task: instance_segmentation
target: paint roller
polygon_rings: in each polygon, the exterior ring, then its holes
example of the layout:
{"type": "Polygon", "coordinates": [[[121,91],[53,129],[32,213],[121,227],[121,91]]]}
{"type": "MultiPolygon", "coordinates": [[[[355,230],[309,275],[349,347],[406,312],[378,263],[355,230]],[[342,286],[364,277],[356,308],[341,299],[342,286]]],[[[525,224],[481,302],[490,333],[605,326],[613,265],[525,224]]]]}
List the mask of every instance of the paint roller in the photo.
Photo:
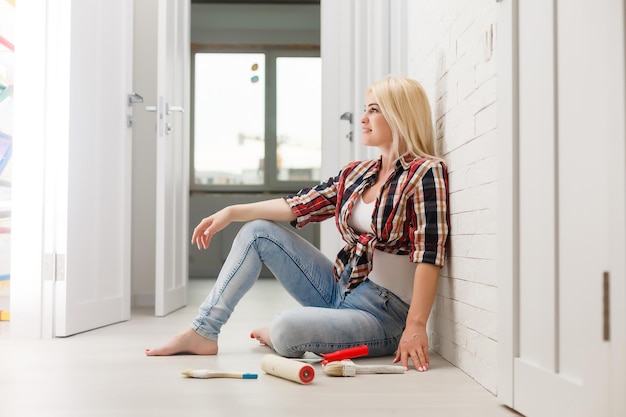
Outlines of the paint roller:
{"type": "Polygon", "coordinates": [[[265,373],[302,384],[308,384],[313,381],[315,374],[314,368],[310,365],[301,362],[271,354],[263,356],[261,363],[261,368],[265,373]]]}

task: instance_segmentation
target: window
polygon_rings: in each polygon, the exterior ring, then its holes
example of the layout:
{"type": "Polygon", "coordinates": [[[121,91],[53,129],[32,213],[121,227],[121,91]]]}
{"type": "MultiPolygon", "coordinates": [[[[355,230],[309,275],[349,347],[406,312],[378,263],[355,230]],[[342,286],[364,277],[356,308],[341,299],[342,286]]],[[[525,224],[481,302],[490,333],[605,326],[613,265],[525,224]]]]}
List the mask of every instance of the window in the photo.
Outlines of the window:
{"type": "Polygon", "coordinates": [[[318,50],[308,54],[301,51],[199,52],[194,53],[193,120],[192,189],[211,191],[281,191],[294,190],[319,183],[320,178],[321,154],[321,63],[318,50]]]}
{"type": "Polygon", "coordinates": [[[265,99],[265,90],[263,83],[265,76],[265,55],[257,53],[208,53],[195,55],[194,131],[194,160],[195,182],[203,185],[256,184],[263,184],[263,165],[265,146],[265,119],[264,115],[265,99]]]}
{"type": "Polygon", "coordinates": [[[285,58],[277,58],[276,66],[277,92],[276,128],[277,134],[277,180],[282,181],[311,181],[320,179],[321,149],[321,63],[319,58],[285,58]]]}

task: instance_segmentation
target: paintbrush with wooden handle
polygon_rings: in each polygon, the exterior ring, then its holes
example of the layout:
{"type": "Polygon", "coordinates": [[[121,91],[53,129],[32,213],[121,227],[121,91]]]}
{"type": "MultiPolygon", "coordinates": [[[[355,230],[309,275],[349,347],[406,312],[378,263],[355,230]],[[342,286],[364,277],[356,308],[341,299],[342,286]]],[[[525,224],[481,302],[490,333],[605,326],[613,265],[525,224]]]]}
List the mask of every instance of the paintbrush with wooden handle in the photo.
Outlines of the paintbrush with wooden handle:
{"type": "Polygon", "coordinates": [[[327,375],[332,376],[354,377],[358,374],[401,374],[405,373],[405,369],[403,366],[391,365],[356,365],[352,360],[346,359],[347,360],[336,361],[327,363],[324,367],[324,371],[327,375]]]}
{"type": "Polygon", "coordinates": [[[200,369],[198,370],[187,370],[182,372],[182,376],[183,375],[189,378],[198,378],[202,379],[217,378],[225,378],[248,379],[257,379],[259,375],[250,373],[241,373],[225,372],[213,370],[205,369],[200,369]]]}

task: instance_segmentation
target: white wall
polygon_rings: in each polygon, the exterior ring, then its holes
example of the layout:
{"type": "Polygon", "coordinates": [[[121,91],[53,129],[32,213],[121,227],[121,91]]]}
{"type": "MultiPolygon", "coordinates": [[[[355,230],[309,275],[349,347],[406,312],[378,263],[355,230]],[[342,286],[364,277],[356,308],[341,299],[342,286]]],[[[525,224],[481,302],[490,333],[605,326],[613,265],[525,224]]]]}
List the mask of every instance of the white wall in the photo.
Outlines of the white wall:
{"type": "Polygon", "coordinates": [[[446,266],[442,272],[437,299],[430,318],[431,344],[432,348],[494,394],[497,390],[497,332],[496,217],[497,181],[496,141],[497,137],[496,86],[496,59],[493,48],[496,23],[496,2],[492,0],[423,0],[418,2],[407,2],[407,31],[408,75],[422,82],[430,97],[437,128],[439,145],[448,163],[450,192],[451,224],[450,248],[446,266]]]}

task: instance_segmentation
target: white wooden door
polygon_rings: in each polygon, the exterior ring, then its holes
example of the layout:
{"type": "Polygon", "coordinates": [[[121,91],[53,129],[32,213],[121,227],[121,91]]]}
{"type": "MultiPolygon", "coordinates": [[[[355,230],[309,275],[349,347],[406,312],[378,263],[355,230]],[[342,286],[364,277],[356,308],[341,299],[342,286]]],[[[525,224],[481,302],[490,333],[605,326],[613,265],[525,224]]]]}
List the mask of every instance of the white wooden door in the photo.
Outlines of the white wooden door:
{"type": "Polygon", "coordinates": [[[68,2],[49,2],[49,20],[47,91],[46,160],[44,236],[44,305],[53,311],[52,335],[67,336],[102,326],[126,320],[130,317],[130,215],[131,129],[127,127],[127,116],[133,111],[128,105],[128,95],[132,90],[132,2],[125,0],[83,0],[68,2]]]}
{"type": "Polygon", "coordinates": [[[189,52],[190,48],[189,25],[190,0],[159,0],[158,7],[157,95],[157,117],[156,140],[157,147],[156,180],[156,264],[155,268],[156,282],[155,315],[163,316],[185,305],[188,275],[188,240],[189,158],[189,52]]]}
{"type": "MultiPolygon", "coordinates": [[[[355,49],[354,40],[354,22],[353,1],[321,0],[320,7],[321,31],[320,35],[322,68],[322,145],[323,152],[322,163],[322,178],[328,178],[337,174],[338,170],[347,162],[354,159],[354,151],[360,126],[354,104],[354,86],[355,78],[353,53],[355,49]]],[[[332,222],[321,222],[320,227],[320,248],[331,260],[340,249],[342,243],[335,226],[332,222]]]]}
{"type": "Polygon", "coordinates": [[[513,235],[517,264],[517,287],[513,291],[513,357],[511,406],[528,417],[553,416],[608,416],[611,345],[608,320],[610,311],[606,284],[618,278],[611,269],[609,215],[612,198],[609,188],[609,148],[624,137],[615,136],[616,125],[608,116],[616,104],[609,99],[609,92],[616,82],[610,78],[609,64],[615,51],[608,35],[607,24],[611,19],[608,2],[529,0],[517,3],[519,53],[517,63],[518,88],[517,93],[517,178],[519,189],[514,210],[519,225],[513,235]]]}

